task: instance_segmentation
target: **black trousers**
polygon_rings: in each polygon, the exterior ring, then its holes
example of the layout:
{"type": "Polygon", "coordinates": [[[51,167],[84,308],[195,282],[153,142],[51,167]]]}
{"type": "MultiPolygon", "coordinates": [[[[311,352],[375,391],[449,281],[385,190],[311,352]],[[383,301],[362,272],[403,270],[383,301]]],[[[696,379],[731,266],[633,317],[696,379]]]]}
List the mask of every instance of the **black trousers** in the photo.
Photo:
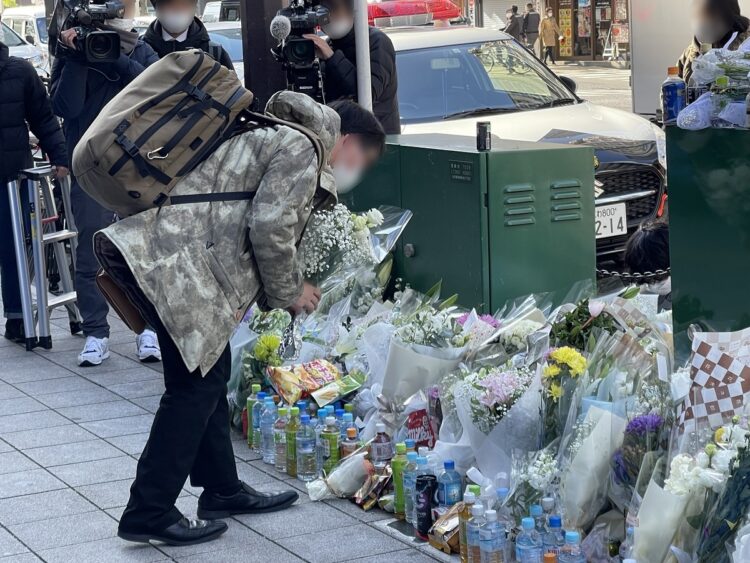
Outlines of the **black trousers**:
{"type": "Polygon", "coordinates": [[[554,56],[554,47],[552,46],[547,46],[545,48],[543,61],[546,65],[548,58],[551,59],[552,63],[556,63],[554,56]]]}

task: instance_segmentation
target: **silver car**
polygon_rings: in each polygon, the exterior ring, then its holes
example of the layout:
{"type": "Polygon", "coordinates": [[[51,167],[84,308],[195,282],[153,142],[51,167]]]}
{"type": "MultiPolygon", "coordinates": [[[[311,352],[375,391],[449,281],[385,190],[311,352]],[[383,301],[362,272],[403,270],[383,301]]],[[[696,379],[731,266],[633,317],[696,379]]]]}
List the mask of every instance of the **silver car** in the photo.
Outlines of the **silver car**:
{"type": "Polygon", "coordinates": [[[37,47],[29,43],[22,38],[4,23],[0,22],[3,32],[3,41],[9,48],[9,55],[27,60],[33,65],[39,75],[43,78],[48,78],[49,75],[45,67],[46,61],[42,51],[37,47]]]}

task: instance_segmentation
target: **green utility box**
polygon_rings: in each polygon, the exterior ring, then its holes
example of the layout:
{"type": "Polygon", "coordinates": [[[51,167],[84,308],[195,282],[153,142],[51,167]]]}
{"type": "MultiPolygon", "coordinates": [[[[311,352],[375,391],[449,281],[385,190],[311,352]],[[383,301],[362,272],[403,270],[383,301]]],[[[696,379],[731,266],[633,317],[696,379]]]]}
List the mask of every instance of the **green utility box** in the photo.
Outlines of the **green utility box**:
{"type": "Polygon", "coordinates": [[[560,298],[577,281],[595,279],[594,192],[594,157],[592,149],[537,143],[493,140],[492,151],[477,152],[475,139],[448,135],[403,135],[390,138],[386,155],[361,183],[343,200],[355,211],[383,205],[392,205],[411,210],[414,215],[399,243],[396,255],[396,273],[416,289],[426,290],[441,279],[443,283],[443,295],[458,293],[461,304],[492,313],[509,299],[532,293],[560,292],[560,298]]]}
{"type": "Polygon", "coordinates": [[[691,349],[686,331],[692,323],[710,331],[733,331],[750,326],[750,300],[748,293],[750,286],[750,133],[742,130],[714,129],[693,132],[671,127],[667,129],[667,144],[673,317],[677,358],[685,358],[691,349]]]}

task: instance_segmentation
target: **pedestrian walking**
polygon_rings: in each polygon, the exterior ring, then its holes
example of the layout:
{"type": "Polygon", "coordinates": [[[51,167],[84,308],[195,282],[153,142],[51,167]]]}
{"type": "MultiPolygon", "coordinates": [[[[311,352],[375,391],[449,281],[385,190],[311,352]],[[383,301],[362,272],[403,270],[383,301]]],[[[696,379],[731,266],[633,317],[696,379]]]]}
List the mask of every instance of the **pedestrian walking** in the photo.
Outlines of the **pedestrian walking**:
{"type": "MultiPolygon", "coordinates": [[[[537,12],[532,3],[527,3],[525,12],[523,18],[523,37],[526,45],[536,56],[536,44],[539,38],[539,32],[541,21],[541,15],[537,12]]],[[[542,54],[540,50],[539,55],[541,59],[542,54]]]]}
{"type": "Polygon", "coordinates": [[[542,21],[540,27],[541,42],[544,49],[543,62],[546,64],[549,58],[554,66],[555,64],[554,51],[557,45],[557,40],[563,40],[562,32],[555,18],[552,8],[548,8],[546,12],[546,16],[542,21]]]}
{"type": "Polygon", "coordinates": [[[518,6],[514,5],[506,11],[506,25],[504,32],[511,36],[516,40],[521,41],[523,24],[522,19],[518,14],[518,6]]]}

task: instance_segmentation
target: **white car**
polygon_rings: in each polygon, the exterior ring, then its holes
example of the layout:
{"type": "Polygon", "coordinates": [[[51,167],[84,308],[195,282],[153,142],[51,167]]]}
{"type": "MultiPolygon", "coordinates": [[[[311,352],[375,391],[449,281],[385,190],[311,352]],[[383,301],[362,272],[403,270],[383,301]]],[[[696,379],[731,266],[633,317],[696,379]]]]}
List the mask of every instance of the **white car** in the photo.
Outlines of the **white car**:
{"type": "Polygon", "coordinates": [[[3,30],[3,41],[9,48],[9,55],[24,59],[31,63],[42,78],[48,78],[47,63],[44,54],[38,47],[27,42],[2,21],[0,24],[3,30]]]}
{"type": "Polygon", "coordinates": [[[222,46],[229,55],[232,61],[234,69],[240,80],[244,83],[244,70],[241,25],[240,21],[223,21],[219,22],[207,23],[204,24],[209,33],[210,39],[222,46]]]}
{"type": "Polygon", "coordinates": [[[2,21],[28,43],[38,48],[38,52],[42,55],[44,63],[42,67],[45,72],[49,72],[50,68],[50,63],[49,58],[47,25],[44,6],[25,6],[21,7],[8,8],[3,11],[2,16],[2,21]]]}
{"type": "Polygon", "coordinates": [[[202,14],[201,19],[204,23],[209,23],[218,22],[220,18],[221,1],[211,1],[206,3],[202,14]]]}
{"type": "Polygon", "coordinates": [[[596,105],[582,100],[575,95],[575,83],[569,79],[558,77],[525,48],[509,36],[496,30],[465,27],[447,28],[397,28],[385,30],[395,46],[398,77],[398,99],[403,133],[440,133],[475,137],[477,122],[489,121],[493,135],[506,139],[588,145],[595,148],[597,191],[597,251],[600,262],[620,258],[628,237],[642,221],[662,214],[665,191],[665,148],[663,131],[637,115],[596,105]]]}

